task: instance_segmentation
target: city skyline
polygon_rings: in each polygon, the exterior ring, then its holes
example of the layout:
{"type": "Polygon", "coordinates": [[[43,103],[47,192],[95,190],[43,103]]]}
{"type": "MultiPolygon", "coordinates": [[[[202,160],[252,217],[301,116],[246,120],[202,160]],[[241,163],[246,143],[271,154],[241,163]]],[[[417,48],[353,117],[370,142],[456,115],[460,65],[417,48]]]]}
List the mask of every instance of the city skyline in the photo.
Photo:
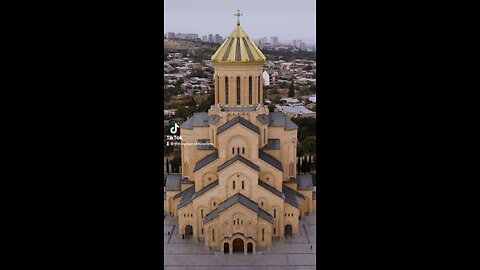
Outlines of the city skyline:
{"type": "Polygon", "coordinates": [[[259,1],[248,0],[240,1],[202,0],[166,0],[164,3],[164,34],[169,32],[180,33],[195,33],[200,36],[211,34],[218,34],[224,37],[229,35],[237,19],[234,14],[238,8],[243,15],[240,18],[241,25],[249,34],[252,39],[259,39],[265,37],[270,40],[272,36],[277,36],[280,42],[291,42],[297,38],[308,44],[315,44],[316,33],[315,4],[315,0],[303,0],[299,1],[289,0],[283,0],[275,1],[271,0],[259,1]],[[220,24],[217,22],[225,22],[220,24]]]}

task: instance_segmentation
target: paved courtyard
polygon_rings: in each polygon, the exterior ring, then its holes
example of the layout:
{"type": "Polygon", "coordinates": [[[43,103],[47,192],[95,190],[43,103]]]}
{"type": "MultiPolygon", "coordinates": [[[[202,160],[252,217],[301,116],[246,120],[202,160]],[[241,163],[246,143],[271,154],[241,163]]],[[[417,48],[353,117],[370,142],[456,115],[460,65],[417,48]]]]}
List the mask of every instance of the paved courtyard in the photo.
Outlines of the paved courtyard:
{"type": "Polygon", "coordinates": [[[280,269],[316,269],[316,213],[310,213],[309,216],[302,217],[300,221],[300,232],[293,238],[273,240],[272,247],[266,250],[258,250],[257,254],[225,254],[206,249],[203,241],[199,241],[195,238],[187,239],[182,239],[178,232],[178,226],[175,218],[171,217],[166,214],[164,221],[164,269],[170,270],[187,269],[200,269],[204,270],[211,269],[226,269],[230,270],[263,269],[267,270],[280,269]]]}

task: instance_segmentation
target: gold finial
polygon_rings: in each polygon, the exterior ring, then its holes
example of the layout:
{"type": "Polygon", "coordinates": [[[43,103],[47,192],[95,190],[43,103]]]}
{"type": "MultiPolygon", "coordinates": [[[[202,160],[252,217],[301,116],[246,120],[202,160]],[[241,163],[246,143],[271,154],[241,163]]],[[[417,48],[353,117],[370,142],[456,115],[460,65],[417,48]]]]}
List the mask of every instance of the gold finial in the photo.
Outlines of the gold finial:
{"type": "Polygon", "coordinates": [[[243,13],[242,15],[238,9],[236,14],[235,12],[234,15],[235,16],[237,16],[237,25],[240,25],[239,18],[239,17],[243,15],[243,13]]]}

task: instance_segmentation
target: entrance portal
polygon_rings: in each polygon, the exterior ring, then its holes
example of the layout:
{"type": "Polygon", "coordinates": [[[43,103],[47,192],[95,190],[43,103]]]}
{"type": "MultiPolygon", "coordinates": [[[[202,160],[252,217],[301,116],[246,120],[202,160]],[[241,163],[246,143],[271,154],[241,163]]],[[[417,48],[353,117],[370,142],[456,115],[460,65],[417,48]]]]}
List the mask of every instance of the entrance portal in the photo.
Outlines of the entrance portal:
{"type": "Polygon", "coordinates": [[[253,253],[253,245],[251,242],[247,244],[247,253],[253,253]]]}
{"type": "Polygon", "coordinates": [[[185,235],[187,238],[193,234],[193,227],[191,225],[187,225],[185,228],[185,235]]]}
{"type": "Polygon", "coordinates": [[[240,253],[244,253],[244,241],[242,239],[238,238],[233,241],[233,253],[239,252],[240,253]]]}
{"type": "Polygon", "coordinates": [[[228,254],[229,252],[229,243],[224,243],[224,254],[228,254]]]}
{"type": "Polygon", "coordinates": [[[289,237],[288,236],[292,237],[293,235],[293,229],[291,225],[286,225],[285,228],[285,237],[289,237]]]}

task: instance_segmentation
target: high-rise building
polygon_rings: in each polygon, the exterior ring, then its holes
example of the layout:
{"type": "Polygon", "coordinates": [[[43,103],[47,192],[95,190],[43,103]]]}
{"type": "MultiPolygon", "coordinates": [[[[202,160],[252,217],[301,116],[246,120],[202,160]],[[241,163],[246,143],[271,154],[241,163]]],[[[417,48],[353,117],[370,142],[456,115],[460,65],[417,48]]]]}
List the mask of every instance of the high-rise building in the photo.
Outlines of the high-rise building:
{"type": "Polygon", "coordinates": [[[237,252],[250,253],[270,247],[275,237],[294,236],[300,232],[299,218],[315,208],[315,204],[312,200],[313,188],[311,175],[297,175],[297,126],[283,112],[269,112],[268,107],[264,105],[263,68],[266,58],[257,46],[251,41],[237,21],[237,26],[213,55],[211,59],[215,69],[214,86],[214,105],[206,112],[196,113],[181,125],[181,175],[167,175],[165,211],[178,217],[178,233],[183,236],[203,239],[206,247],[216,251],[227,253],[237,252]]]}
{"type": "Polygon", "coordinates": [[[169,39],[173,39],[177,36],[174,35],[176,34],[172,32],[168,32],[167,35],[167,36],[169,39]]]}
{"type": "Polygon", "coordinates": [[[272,45],[278,45],[278,37],[277,36],[273,36],[271,37],[272,43],[272,45]]]}
{"type": "Polygon", "coordinates": [[[293,40],[292,44],[294,47],[301,48],[302,46],[302,40],[293,40]]]}
{"type": "Polygon", "coordinates": [[[214,38],[214,42],[217,43],[221,43],[221,36],[219,34],[215,34],[214,38]]]}
{"type": "Polygon", "coordinates": [[[211,35],[210,33],[208,36],[208,42],[213,43],[214,42],[213,37],[212,33],[211,35]]]}
{"type": "Polygon", "coordinates": [[[205,35],[203,36],[202,37],[202,42],[207,42],[208,41],[208,37],[205,35]]]}

